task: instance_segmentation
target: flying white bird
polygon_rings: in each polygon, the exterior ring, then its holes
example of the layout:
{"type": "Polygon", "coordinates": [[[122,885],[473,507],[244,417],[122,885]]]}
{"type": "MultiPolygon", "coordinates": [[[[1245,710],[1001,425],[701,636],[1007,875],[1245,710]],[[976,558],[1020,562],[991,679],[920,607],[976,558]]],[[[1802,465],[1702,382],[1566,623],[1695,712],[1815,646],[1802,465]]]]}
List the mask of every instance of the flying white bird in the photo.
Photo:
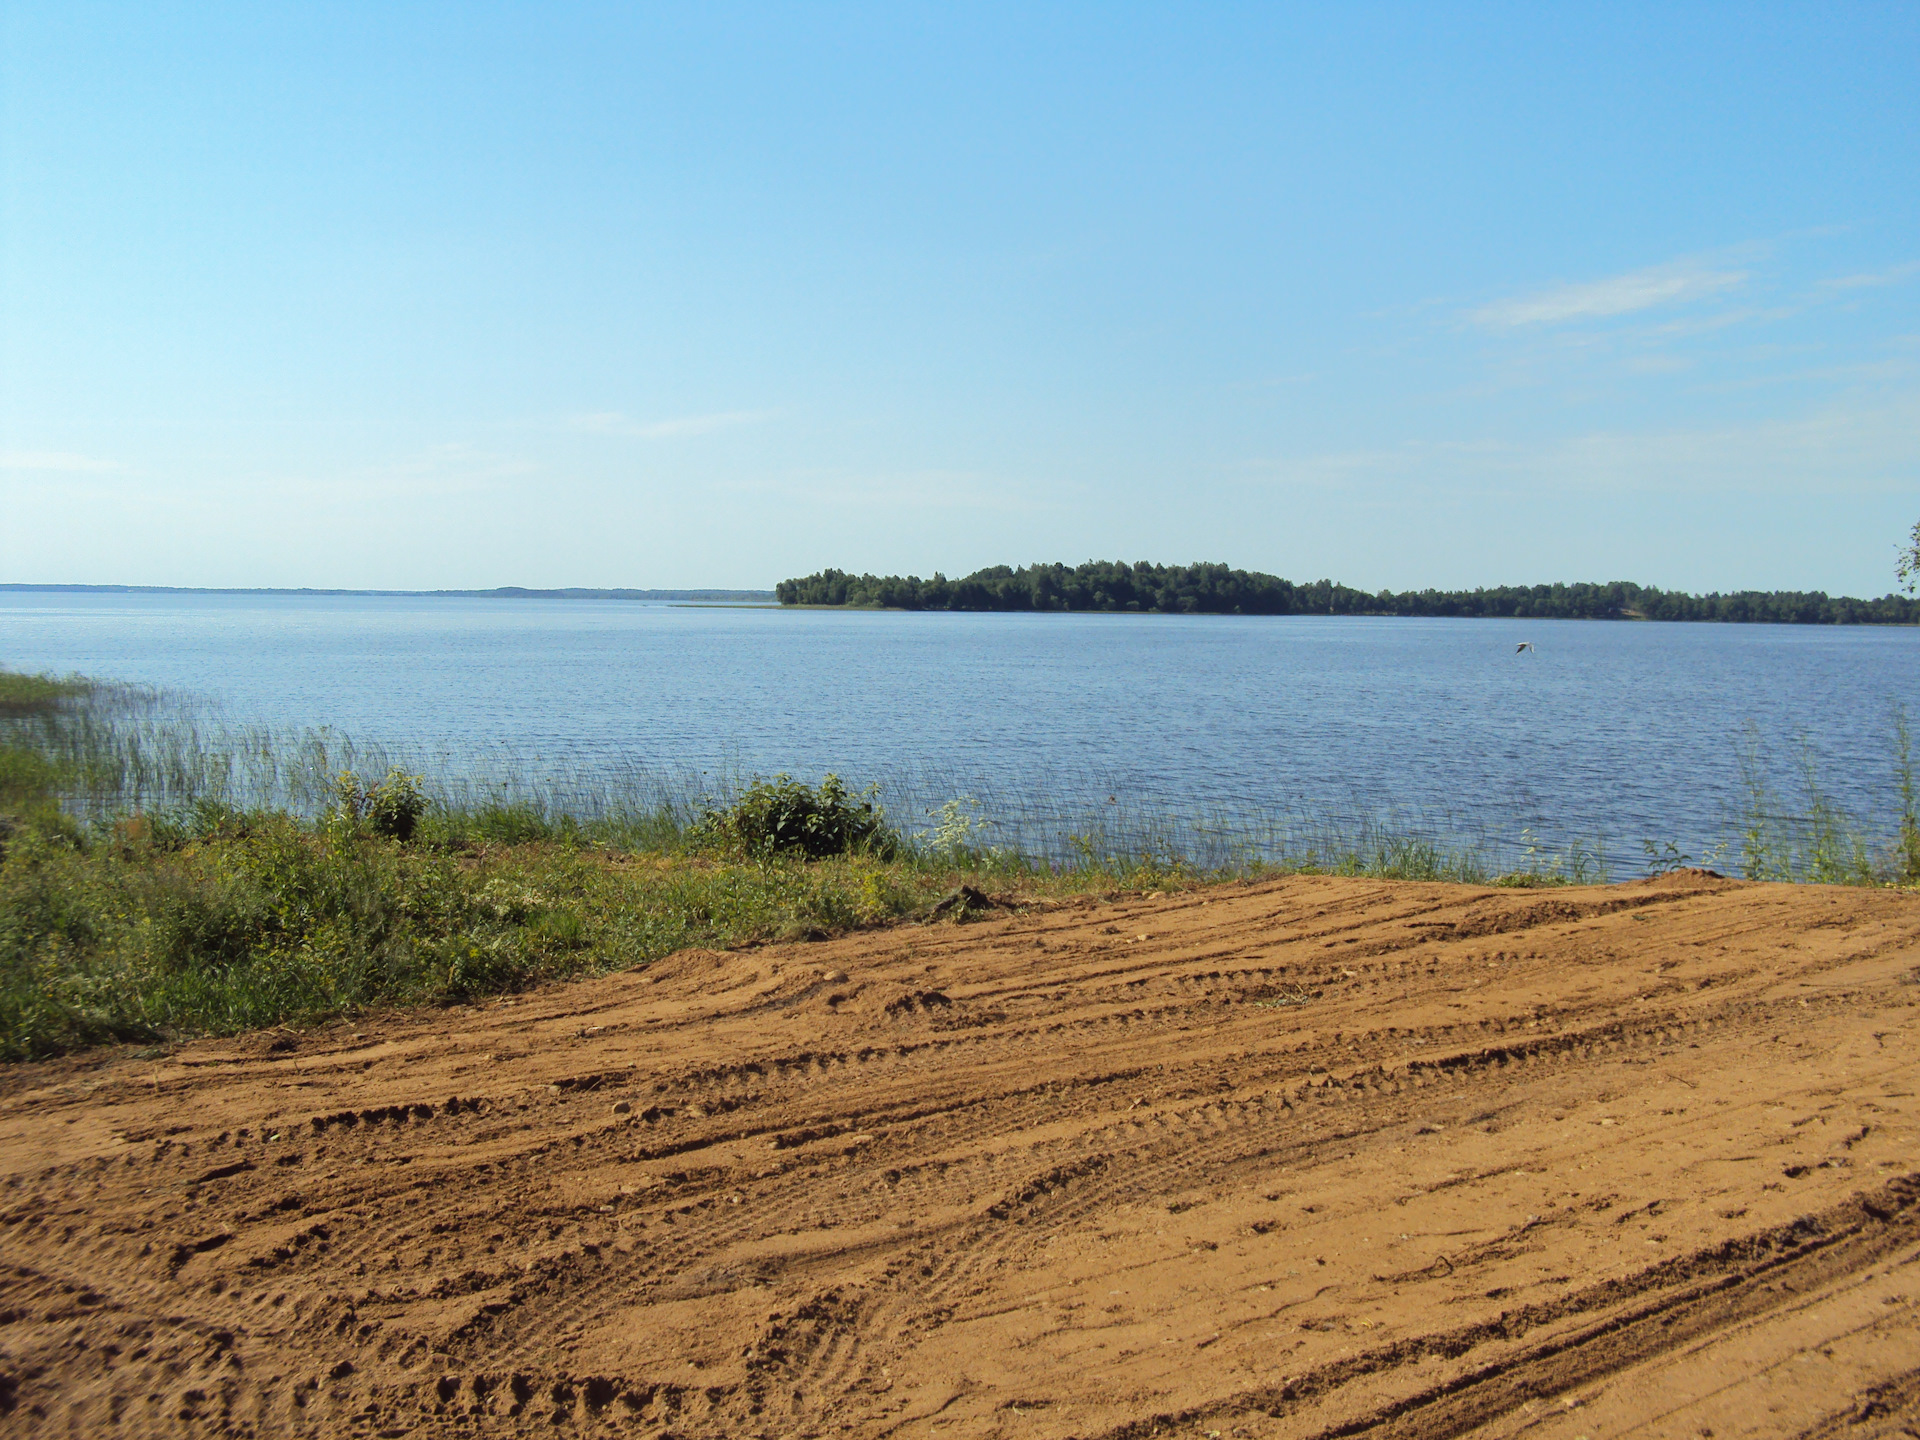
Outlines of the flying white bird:
{"type": "Polygon", "coordinates": [[[1516,654],[1522,652],[1533,652],[1534,648],[1531,642],[1519,642],[1516,647],[1516,654]]]}

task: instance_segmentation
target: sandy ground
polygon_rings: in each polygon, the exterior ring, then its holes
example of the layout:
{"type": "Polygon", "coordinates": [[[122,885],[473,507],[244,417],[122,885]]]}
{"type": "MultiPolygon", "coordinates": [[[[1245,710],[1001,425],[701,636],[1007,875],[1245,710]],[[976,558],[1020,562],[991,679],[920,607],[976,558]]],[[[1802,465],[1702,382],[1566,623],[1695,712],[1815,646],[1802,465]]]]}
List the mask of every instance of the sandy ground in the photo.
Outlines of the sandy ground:
{"type": "Polygon", "coordinates": [[[1885,1436],[1920,1432],[1920,896],[1736,883],[1694,873],[1616,887],[1536,892],[1318,878],[1087,903],[782,947],[684,954],[652,968],[480,1007],[188,1046],[160,1059],[76,1059],[0,1076],[0,1431],[8,1434],[1102,1436],[1885,1436]]]}

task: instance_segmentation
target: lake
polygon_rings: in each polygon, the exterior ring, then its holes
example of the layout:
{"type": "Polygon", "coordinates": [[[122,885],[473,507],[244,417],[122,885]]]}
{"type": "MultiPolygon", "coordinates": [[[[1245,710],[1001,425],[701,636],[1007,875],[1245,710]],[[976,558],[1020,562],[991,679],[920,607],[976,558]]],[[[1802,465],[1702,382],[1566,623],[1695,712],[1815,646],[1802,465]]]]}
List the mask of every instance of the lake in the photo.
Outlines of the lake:
{"type": "Polygon", "coordinates": [[[912,826],[938,801],[971,795],[1009,841],[1055,851],[1068,830],[1162,815],[1205,828],[1376,820],[1513,854],[1528,843],[1604,842],[1618,874],[1640,868],[1642,840],[1670,841],[1700,859],[1737,829],[1742,738],[1753,734],[1779,784],[1790,785],[1800,737],[1810,744],[1833,797],[1884,833],[1894,823],[1889,707],[1920,698],[1920,629],[1605,622],[834,612],[579,601],[339,596],[124,595],[0,592],[0,665],[139,681],[213,699],[234,723],[330,728],[432,765],[440,782],[513,771],[585,798],[640,771],[698,785],[773,770],[882,782],[894,813],[912,826]]]}

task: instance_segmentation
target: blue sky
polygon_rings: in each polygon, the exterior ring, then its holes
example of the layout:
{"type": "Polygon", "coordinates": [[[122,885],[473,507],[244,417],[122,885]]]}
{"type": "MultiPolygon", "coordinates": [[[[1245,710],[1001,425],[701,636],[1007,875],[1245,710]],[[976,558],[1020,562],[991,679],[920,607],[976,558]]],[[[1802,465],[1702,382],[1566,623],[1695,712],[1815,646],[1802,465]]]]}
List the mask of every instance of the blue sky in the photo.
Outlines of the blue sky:
{"type": "Polygon", "coordinates": [[[1894,546],[1920,514],[1920,15],[1913,5],[1565,6],[136,6],[9,4],[0,29],[0,580],[224,585],[762,585],[823,566],[922,573],[1042,559],[1203,559],[1374,588],[1619,578],[1682,588],[1891,589],[1894,546]]]}

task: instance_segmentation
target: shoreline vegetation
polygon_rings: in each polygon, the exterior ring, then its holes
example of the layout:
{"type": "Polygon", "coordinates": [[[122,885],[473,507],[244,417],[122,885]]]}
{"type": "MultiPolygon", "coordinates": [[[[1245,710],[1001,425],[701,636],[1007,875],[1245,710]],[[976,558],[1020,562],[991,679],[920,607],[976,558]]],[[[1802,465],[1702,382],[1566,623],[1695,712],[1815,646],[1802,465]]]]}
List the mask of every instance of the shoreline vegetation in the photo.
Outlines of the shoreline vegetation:
{"type": "Polygon", "coordinates": [[[1094,561],[1071,567],[1059,563],[990,567],[961,578],[857,575],[833,569],[779,582],[774,591],[782,606],[949,611],[1070,612],[1288,616],[1299,615],[1693,621],[1740,623],[1920,625],[1920,599],[1893,594],[1874,599],[1829,596],[1823,592],[1743,592],[1694,595],[1623,582],[1481,587],[1470,591],[1366,592],[1326,580],[1304,583],[1209,562],[1181,565],[1094,561]]]}
{"type": "MultiPolygon", "coordinates": [[[[1153,892],[1299,872],[1536,888],[1611,880],[1614,866],[1600,844],[1527,845],[1519,856],[1452,846],[1372,821],[1295,823],[1221,834],[1088,806],[1063,855],[1037,856],[995,843],[995,821],[964,795],[920,813],[890,814],[875,787],[857,791],[836,778],[742,777],[702,790],[645,779],[588,803],[534,779],[493,787],[434,784],[391,757],[323,731],[287,736],[212,728],[174,698],[140,687],[0,670],[0,1061],[29,1059],[98,1044],[165,1045],[190,1036],[295,1025],[396,1006],[461,1003],[572,976],[638,967],[681,949],[810,939],[909,920],[954,925],[1008,905],[1044,904],[1078,895],[1153,892]]],[[[1759,879],[1878,885],[1920,883],[1920,808],[1904,712],[1891,712],[1893,827],[1868,828],[1825,796],[1813,750],[1803,746],[1794,791],[1782,794],[1753,734],[1742,751],[1749,800],[1726,842],[1696,856],[1648,839],[1622,871],[1636,876],[1707,864],[1759,879]]]]}

